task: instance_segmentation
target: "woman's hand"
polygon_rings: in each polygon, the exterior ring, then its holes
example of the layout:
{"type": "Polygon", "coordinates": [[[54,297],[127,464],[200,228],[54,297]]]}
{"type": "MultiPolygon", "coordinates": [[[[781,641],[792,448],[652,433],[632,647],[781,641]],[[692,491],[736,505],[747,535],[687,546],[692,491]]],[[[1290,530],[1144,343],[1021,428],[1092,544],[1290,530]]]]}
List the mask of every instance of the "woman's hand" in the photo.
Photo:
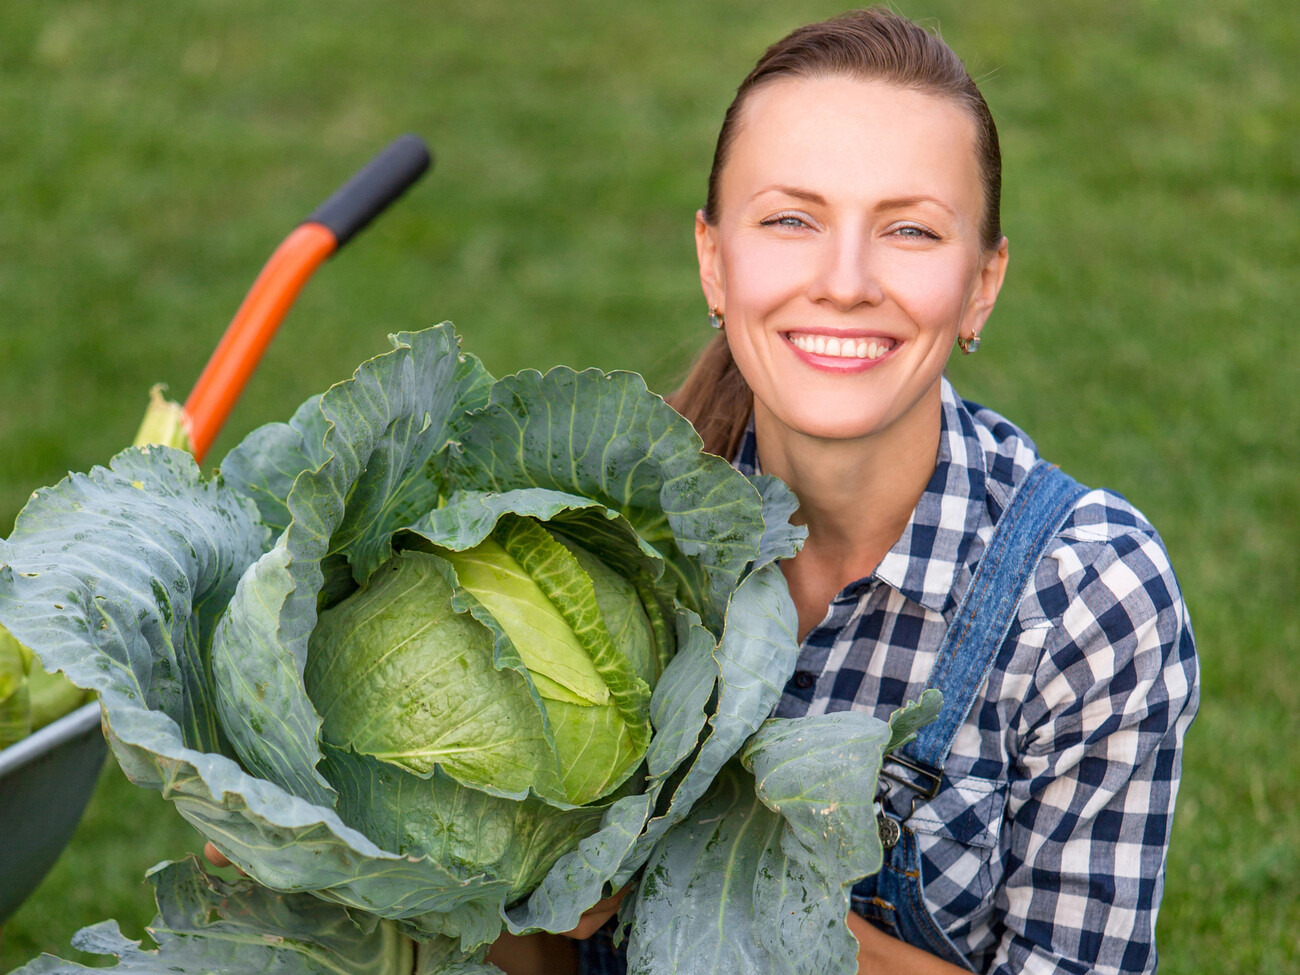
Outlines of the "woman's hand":
{"type": "Polygon", "coordinates": [[[610,896],[603,899],[582,914],[576,927],[565,933],[567,937],[579,940],[584,940],[590,937],[616,914],[624,898],[630,890],[630,884],[610,896]]]}
{"type": "Polygon", "coordinates": [[[578,969],[576,948],[572,940],[562,935],[543,933],[517,936],[504,931],[493,944],[486,955],[486,961],[508,975],[577,975],[578,969]]]}
{"type": "MultiPolygon", "coordinates": [[[[232,862],[214,846],[211,842],[207,842],[204,847],[203,854],[210,864],[215,867],[221,868],[233,866],[232,862]]],[[[243,878],[249,875],[239,867],[234,867],[235,871],[243,878]]]]}
{"type": "Polygon", "coordinates": [[[966,971],[927,952],[894,938],[877,928],[855,912],[850,911],[847,920],[848,926],[859,942],[858,958],[858,974],[895,971],[906,972],[910,975],[949,975],[966,971]]]}
{"type": "Polygon", "coordinates": [[[226,867],[231,866],[231,861],[222,854],[211,842],[207,842],[204,847],[203,854],[210,864],[215,867],[226,867]]]}
{"type": "Polygon", "coordinates": [[[584,940],[590,937],[615,915],[630,888],[629,884],[612,895],[603,899],[583,913],[576,927],[562,935],[543,933],[518,936],[503,932],[489,951],[486,960],[509,975],[568,975],[577,973],[577,956],[573,940],[584,940]]]}

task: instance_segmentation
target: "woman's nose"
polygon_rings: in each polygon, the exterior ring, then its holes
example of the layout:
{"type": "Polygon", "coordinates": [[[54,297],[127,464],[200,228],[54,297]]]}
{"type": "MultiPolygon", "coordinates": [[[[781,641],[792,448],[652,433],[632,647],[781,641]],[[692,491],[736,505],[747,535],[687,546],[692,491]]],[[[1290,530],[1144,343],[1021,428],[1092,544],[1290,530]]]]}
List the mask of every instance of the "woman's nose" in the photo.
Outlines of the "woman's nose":
{"type": "Polygon", "coordinates": [[[875,305],[883,300],[884,292],[878,273],[879,269],[868,235],[844,232],[827,235],[820,259],[820,265],[812,283],[809,297],[816,301],[827,301],[844,311],[861,304],[875,305]]]}

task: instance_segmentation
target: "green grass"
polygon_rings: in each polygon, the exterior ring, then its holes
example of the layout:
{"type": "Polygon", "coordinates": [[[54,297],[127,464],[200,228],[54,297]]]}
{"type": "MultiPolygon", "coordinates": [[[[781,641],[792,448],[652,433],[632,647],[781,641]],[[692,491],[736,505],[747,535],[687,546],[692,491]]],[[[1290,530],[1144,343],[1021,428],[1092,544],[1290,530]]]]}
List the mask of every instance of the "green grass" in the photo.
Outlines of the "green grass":
{"type": "MultiPolygon", "coordinates": [[[[131,439],[151,383],[166,380],[183,397],[266,255],[301,217],[396,133],[418,131],[436,148],[437,171],[310,282],[211,455],[217,458],[255,424],[279,417],[386,345],[384,334],[451,319],[494,372],[562,364],[636,369],[666,389],[706,336],[690,234],[722,109],[760,48],[792,25],[840,10],[823,2],[603,3],[345,4],[337,1],[62,2],[0,8],[0,532],[34,488],[106,459],[131,439]]],[[[903,13],[935,19],[983,83],[1003,135],[1011,274],[980,354],[951,370],[962,391],[1011,415],[1079,479],[1120,489],[1160,527],[1186,590],[1202,655],[1204,705],[1190,738],[1159,931],[1163,973],[1280,973],[1300,966],[1300,650],[1300,514],[1300,424],[1296,202],[1300,192],[1300,27],[1292,0],[1069,0],[1048,4],[1029,0],[899,1],[903,13]]],[[[200,846],[175,811],[108,770],[74,841],[41,889],[5,927],[0,972],[43,950],[63,952],[76,928],[112,916],[135,938],[152,913],[143,870],[200,846]]]]}

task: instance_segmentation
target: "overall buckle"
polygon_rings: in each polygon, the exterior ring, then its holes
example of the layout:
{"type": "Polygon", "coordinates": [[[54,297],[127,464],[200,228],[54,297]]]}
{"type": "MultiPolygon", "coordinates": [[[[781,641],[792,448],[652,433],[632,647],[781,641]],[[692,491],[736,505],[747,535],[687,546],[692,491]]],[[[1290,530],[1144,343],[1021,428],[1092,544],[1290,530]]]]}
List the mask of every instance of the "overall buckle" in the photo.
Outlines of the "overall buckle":
{"type": "Polygon", "coordinates": [[[901,837],[902,825],[910,818],[919,802],[933,799],[941,788],[943,771],[934,769],[895,753],[885,758],[880,771],[880,784],[879,799],[883,800],[891,790],[890,781],[914,792],[908,812],[901,820],[886,815],[882,808],[878,815],[878,830],[883,849],[892,849],[901,837]],[[887,769],[890,763],[903,767],[911,773],[911,778],[887,769]]]}

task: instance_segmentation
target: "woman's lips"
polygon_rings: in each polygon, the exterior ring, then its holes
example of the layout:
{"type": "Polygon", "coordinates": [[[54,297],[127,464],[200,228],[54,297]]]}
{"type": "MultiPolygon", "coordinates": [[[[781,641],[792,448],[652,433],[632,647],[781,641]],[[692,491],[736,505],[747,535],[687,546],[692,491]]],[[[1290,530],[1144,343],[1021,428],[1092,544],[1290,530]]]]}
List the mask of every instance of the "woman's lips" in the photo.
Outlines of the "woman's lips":
{"type": "Polygon", "coordinates": [[[832,335],[824,333],[802,332],[792,332],[783,334],[786,340],[801,359],[813,366],[832,371],[859,371],[872,367],[890,355],[899,344],[896,340],[883,336],[832,335]]]}

